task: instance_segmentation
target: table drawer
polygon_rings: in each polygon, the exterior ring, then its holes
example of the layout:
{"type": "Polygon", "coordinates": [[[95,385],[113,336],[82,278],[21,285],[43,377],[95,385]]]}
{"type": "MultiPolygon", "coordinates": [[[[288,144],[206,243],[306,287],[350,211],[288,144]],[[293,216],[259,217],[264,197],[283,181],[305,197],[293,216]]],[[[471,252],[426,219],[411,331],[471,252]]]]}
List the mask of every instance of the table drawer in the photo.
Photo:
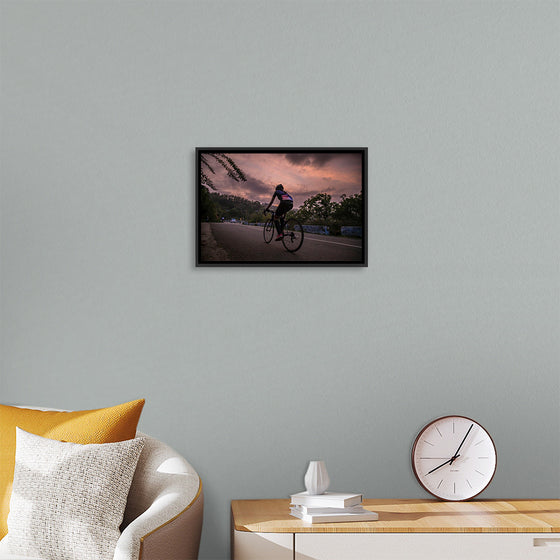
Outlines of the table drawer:
{"type": "Polygon", "coordinates": [[[293,545],[294,537],[292,533],[256,533],[237,531],[233,530],[232,556],[233,560],[293,560],[293,545]]]}
{"type": "Polygon", "coordinates": [[[295,537],[296,560],[458,560],[560,560],[560,534],[540,533],[382,533],[311,534],[298,533],[295,537]]]}

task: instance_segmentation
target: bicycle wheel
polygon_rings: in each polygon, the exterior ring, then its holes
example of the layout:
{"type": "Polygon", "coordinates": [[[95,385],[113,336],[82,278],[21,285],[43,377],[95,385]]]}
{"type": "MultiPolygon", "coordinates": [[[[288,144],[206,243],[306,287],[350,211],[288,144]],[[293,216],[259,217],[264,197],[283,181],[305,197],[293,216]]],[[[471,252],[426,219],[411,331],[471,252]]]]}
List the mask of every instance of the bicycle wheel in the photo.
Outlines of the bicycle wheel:
{"type": "Polygon", "coordinates": [[[304,233],[302,224],[294,218],[288,218],[284,228],[284,236],[282,241],[286,249],[290,252],[296,252],[303,245],[304,233]]]}
{"type": "Polygon", "coordinates": [[[264,226],[263,231],[264,240],[266,243],[270,243],[273,237],[274,233],[274,223],[272,219],[270,219],[272,218],[268,219],[264,226]]]}

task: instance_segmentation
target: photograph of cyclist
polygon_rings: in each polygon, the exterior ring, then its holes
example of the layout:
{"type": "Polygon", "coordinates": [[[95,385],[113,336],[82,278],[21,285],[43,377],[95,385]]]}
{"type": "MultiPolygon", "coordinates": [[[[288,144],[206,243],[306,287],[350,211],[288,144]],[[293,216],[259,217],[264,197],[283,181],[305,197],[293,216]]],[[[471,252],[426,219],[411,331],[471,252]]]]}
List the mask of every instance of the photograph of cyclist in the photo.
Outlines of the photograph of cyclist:
{"type": "Polygon", "coordinates": [[[321,265],[367,266],[367,148],[305,148],[197,148],[197,266],[215,265],[220,266],[258,265],[294,266],[321,265]]]}
{"type": "Polygon", "coordinates": [[[284,236],[285,216],[287,212],[293,208],[293,197],[287,192],[286,192],[282,184],[278,184],[275,188],[275,191],[270,202],[265,210],[265,213],[269,211],[276,198],[278,198],[279,202],[275,214],[275,225],[278,235],[275,240],[280,242],[284,236]]]}

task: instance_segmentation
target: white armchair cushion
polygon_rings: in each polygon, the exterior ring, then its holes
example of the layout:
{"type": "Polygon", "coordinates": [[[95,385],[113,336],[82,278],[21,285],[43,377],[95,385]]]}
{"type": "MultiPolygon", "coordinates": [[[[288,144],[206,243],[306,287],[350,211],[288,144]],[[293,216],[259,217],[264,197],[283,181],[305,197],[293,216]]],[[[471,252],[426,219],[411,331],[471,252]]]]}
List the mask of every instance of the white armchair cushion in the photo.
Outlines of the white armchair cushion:
{"type": "Polygon", "coordinates": [[[8,535],[2,540],[3,548],[10,554],[59,560],[112,560],[120,534],[119,527],[122,522],[129,490],[144,441],[138,438],[115,443],[83,445],[52,440],[28,433],[17,428],[16,459],[13,488],[8,519],[8,535]]]}

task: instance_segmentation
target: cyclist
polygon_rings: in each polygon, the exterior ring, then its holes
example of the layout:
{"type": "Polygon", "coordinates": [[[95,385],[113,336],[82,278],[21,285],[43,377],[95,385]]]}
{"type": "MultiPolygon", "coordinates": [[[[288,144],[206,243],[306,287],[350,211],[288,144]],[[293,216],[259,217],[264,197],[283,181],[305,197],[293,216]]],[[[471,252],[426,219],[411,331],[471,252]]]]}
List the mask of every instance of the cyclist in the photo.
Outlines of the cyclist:
{"type": "Polygon", "coordinates": [[[275,199],[278,198],[279,202],[275,214],[275,224],[278,234],[275,240],[278,241],[282,240],[284,236],[283,231],[285,223],[285,216],[287,212],[293,208],[293,199],[291,195],[286,192],[282,184],[278,184],[275,188],[275,191],[269,204],[265,210],[265,214],[269,210],[275,199]]]}

